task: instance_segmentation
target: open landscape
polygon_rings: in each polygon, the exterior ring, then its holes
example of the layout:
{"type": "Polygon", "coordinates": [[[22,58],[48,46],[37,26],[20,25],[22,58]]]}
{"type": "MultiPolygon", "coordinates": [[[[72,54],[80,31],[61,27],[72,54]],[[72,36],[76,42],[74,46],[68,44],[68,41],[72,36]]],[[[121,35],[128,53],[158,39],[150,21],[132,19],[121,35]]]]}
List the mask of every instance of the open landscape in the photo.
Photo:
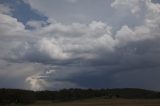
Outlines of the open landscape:
{"type": "MultiPolygon", "coordinates": [[[[69,102],[67,102],[53,103],[49,101],[40,101],[36,103],[27,105],[24,106],[160,106],[160,99],[88,99],[86,100],[81,100],[69,102]]],[[[12,106],[23,106],[21,105],[9,105],[12,106]]]]}

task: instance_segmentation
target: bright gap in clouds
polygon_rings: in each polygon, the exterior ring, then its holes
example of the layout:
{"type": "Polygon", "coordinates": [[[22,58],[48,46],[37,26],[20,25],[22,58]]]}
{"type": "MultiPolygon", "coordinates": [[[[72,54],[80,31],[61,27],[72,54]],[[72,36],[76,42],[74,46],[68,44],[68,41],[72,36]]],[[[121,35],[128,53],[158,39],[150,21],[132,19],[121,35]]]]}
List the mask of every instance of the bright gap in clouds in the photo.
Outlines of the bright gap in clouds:
{"type": "Polygon", "coordinates": [[[103,0],[99,1],[95,0],[30,0],[20,0],[16,1],[8,0],[4,2],[0,2],[0,71],[0,87],[29,89],[36,90],[56,90],[64,88],[112,88],[129,87],[151,89],[156,90],[160,90],[159,82],[160,68],[160,42],[159,44],[160,36],[160,5],[157,0],[150,1],[152,0],[103,0]]]}

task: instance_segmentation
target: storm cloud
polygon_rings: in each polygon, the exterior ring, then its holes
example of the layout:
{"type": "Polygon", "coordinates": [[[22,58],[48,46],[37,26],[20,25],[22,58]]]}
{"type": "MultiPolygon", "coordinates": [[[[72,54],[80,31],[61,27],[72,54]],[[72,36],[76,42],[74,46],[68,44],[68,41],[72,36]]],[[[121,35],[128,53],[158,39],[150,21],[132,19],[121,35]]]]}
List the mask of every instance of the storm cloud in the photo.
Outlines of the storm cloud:
{"type": "Polygon", "coordinates": [[[91,0],[75,0],[53,1],[55,0],[38,1],[24,0],[23,2],[30,6],[31,9],[39,14],[46,16],[49,20],[30,20],[25,24],[12,16],[12,9],[8,6],[0,5],[0,73],[0,80],[5,80],[4,82],[0,81],[0,87],[23,88],[23,89],[42,90],[47,89],[52,90],[56,90],[64,88],[115,88],[126,87],[143,88],[156,90],[160,90],[159,82],[160,68],[160,5],[158,2],[149,0],[111,0],[107,1],[103,0],[99,1],[93,1],[93,6],[91,0]],[[60,8],[49,5],[55,3],[67,9],[66,10],[58,9],[60,8]],[[98,7],[105,3],[106,7],[98,7]],[[96,6],[96,10],[92,9],[96,6]],[[88,10],[84,12],[84,8],[88,10]]]}

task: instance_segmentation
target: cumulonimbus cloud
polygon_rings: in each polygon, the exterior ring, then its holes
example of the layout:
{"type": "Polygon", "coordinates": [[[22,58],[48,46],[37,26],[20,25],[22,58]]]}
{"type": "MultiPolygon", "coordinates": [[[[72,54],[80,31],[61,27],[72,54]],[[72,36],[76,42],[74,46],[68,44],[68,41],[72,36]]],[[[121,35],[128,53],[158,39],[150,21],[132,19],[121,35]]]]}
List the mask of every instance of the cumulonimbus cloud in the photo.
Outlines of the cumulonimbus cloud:
{"type": "MultiPolygon", "coordinates": [[[[0,46],[0,48],[3,48],[5,52],[0,52],[6,60],[14,62],[19,62],[37,64],[44,64],[43,69],[50,67],[52,67],[47,70],[34,71],[30,76],[26,76],[26,81],[31,85],[31,89],[37,90],[46,89],[58,89],[66,87],[93,87],[97,88],[106,87],[127,86],[128,83],[129,86],[144,87],[150,88],[148,86],[147,84],[141,84],[144,86],[138,86],[141,85],[130,78],[128,82],[121,78],[131,74],[129,73],[134,73],[135,76],[138,71],[145,73],[145,69],[149,75],[149,70],[154,70],[155,73],[158,73],[160,56],[159,54],[160,50],[158,46],[160,45],[159,41],[160,39],[159,31],[160,23],[160,5],[151,2],[151,0],[123,0],[115,0],[111,5],[115,12],[116,16],[123,15],[123,20],[130,20],[130,15],[134,16],[134,22],[139,23],[132,26],[130,26],[130,23],[121,23],[119,30],[107,22],[97,21],[92,21],[87,24],[76,22],[71,23],[73,24],[65,24],[60,22],[56,22],[30,21],[26,25],[32,29],[25,29],[26,26],[19,22],[14,18],[6,14],[2,13],[0,15],[0,19],[3,19],[4,21],[0,23],[0,31],[3,31],[0,35],[4,39],[8,39],[6,43],[2,43],[7,45],[9,49],[0,46]],[[12,41],[13,36],[17,40],[12,41]],[[12,29],[9,34],[8,30],[12,29]],[[20,35],[24,36],[26,37],[20,37],[20,35]],[[125,81],[126,85],[122,83],[125,81]],[[16,46],[12,45],[16,43],[16,46]],[[141,21],[141,23],[137,22],[141,21]],[[110,83],[112,84],[105,84],[110,83]]],[[[149,89],[159,89],[160,86],[155,87],[156,83],[154,83],[154,88],[149,89]]],[[[118,16],[117,19],[120,23],[122,19],[120,20],[118,16]]]]}

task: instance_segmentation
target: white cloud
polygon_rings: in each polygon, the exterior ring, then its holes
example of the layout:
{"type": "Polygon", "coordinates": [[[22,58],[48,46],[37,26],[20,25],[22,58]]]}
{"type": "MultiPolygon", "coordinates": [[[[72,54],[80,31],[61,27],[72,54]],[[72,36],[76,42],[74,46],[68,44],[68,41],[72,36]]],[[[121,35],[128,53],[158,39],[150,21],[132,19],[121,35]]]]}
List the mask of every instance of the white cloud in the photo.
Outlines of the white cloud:
{"type": "MultiPolygon", "coordinates": [[[[117,9],[118,11],[122,9],[123,11],[121,12],[127,11],[131,11],[135,16],[139,16],[143,19],[140,19],[144,22],[140,25],[136,26],[132,28],[126,25],[122,26],[121,25],[121,29],[117,31],[116,38],[118,41],[119,42],[124,43],[122,44],[129,42],[138,41],[142,41],[148,39],[153,39],[159,36],[157,33],[157,32],[159,33],[158,29],[156,28],[159,28],[159,24],[160,20],[157,20],[160,18],[156,18],[160,16],[160,6],[159,4],[155,4],[150,1],[152,0],[125,0],[123,1],[119,0],[115,0],[111,5],[117,9]]],[[[127,14],[127,13],[128,12],[124,13],[127,14]]],[[[138,17],[137,19],[139,19],[138,17]]]]}
{"type": "Polygon", "coordinates": [[[26,78],[26,82],[30,84],[31,87],[29,87],[33,90],[45,90],[46,86],[47,86],[47,82],[43,79],[38,78],[38,76],[33,76],[26,78]]]}
{"type": "Polygon", "coordinates": [[[43,39],[38,42],[38,47],[39,51],[47,55],[51,58],[56,59],[66,59],[68,57],[66,53],[64,53],[62,49],[59,47],[58,48],[59,45],[55,43],[57,42],[53,39],[49,40],[50,39],[43,39]]]}
{"type": "Polygon", "coordinates": [[[5,36],[22,36],[27,34],[25,34],[26,30],[25,32],[25,27],[22,23],[17,21],[17,19],[5,14],[0,14],[0,21],[1,19],[0,24],[0,33],[1,31],[0,37],[5,36]]]}
{"type": "Polygon", "coordinates": [[[122,9],[122,11],[129,11],[134,14],[135,14],[141,10],[141,7],[138,6],[141,5],[142,2],[142,4],[151,0],[116,0],[110,5],[113,7],[117,9],[122,9]]]}
{"type": "MultiPolygon", "coordinates": [[[[74,23],[70,25],[60,24],[62,23],[52,24],[42,29],[42,33],[39,35],[48,35],[48,36],[47,42],[52,42],[52,46],[50,46],[47,44],[49,48],[47,49],[50,50],[50,51],[53,50],[56,52],[56,50],[57,50],[57,55],[62,55],[56,57],[68,57],[72,58],[73,57],[82,56],[82,58],[84,53],[84,58],[86,58],[90,55],[92,55],[92,53],[98,49],[100,49],[108,51],[113,50],[115,43],[114,39],[112,38],[111,31],[110,33],[111,28],[104,23],[100,22],[93,21],[91,24],[85,25],[87,24],[74,23]],[[58,45],[61,50],[59,50],[52,47],[54,45],[58,45]],[[61,52],[66,52],[66,54],[61,52]],[[85,54],[87,53],[88,55],[85,54]]],[[[51,54],[55,55],[53,54],[56,54],[52,52],[51,54]]]]}

